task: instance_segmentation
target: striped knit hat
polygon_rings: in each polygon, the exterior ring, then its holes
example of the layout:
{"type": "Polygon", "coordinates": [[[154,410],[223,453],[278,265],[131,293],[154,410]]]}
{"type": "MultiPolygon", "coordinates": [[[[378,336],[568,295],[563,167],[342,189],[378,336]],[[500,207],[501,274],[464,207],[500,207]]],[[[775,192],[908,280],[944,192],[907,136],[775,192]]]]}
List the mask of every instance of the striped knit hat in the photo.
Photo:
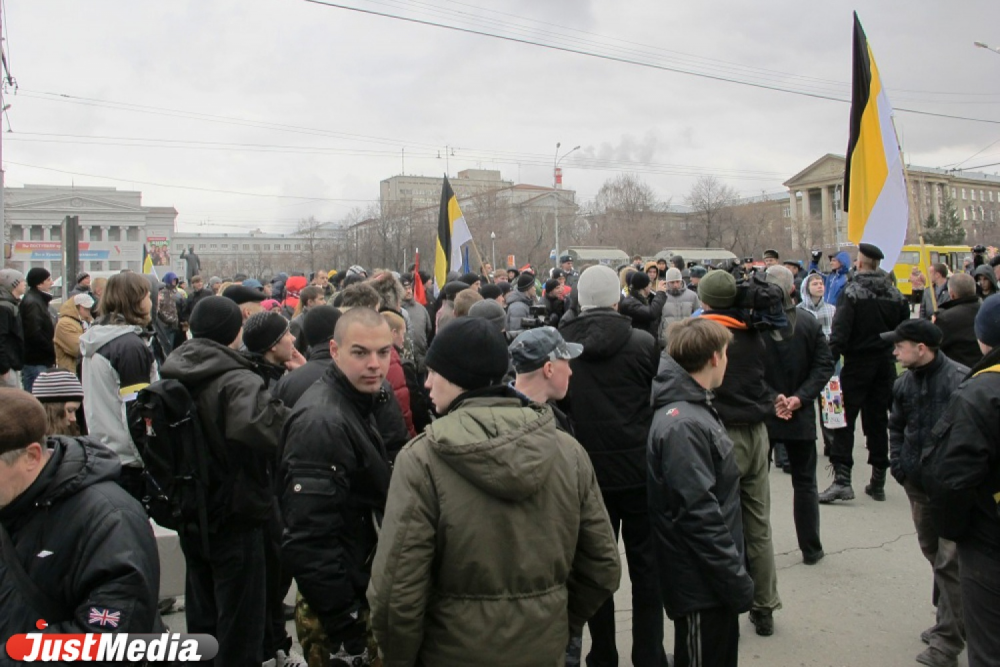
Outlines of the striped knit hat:
{"type": "Polygon", "coordinates": [[[41,403],[54,402],[82,402],[85,397],[81,383],[73,373],[61,368],[51,368],[38,375],[32,387],[32,393],[41,403]]]}

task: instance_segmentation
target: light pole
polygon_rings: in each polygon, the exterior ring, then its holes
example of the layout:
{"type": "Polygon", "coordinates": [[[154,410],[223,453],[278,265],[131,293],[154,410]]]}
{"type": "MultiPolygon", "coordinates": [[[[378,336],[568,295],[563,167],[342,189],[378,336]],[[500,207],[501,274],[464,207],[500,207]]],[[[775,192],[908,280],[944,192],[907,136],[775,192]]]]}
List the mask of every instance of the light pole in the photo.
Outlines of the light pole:
{"type": "Polygon", "coordinates": [[[1000,48],[991,47],[991,46],[983,42],[975,41],[974,46],[992,51],[996,53],[1000,54],[1000,48]]]}
{"type": "Polygon", "coordinates": [[[558,166],[559,162],[582,146],[577,146],[567,152],[560,157],[559,154],[561,143],[557,142],[554,159],[553,178],[554,210],[555,246],[555,252],[554,265],[558,267],[560,254],[559,233],[559,209],[558,194],[556,191],[558,183],[558,166]]]}
{"type": "MultiPolygon", "coordinates": [[[[491,232],[490,236],[491,240],[492,252],[492,266],[495,271],[497,267],[496,261],[495,244],[496,235],[495,232],[491,232]]],[[[487,277],[491,279],[493,277],[487,277]]]]}

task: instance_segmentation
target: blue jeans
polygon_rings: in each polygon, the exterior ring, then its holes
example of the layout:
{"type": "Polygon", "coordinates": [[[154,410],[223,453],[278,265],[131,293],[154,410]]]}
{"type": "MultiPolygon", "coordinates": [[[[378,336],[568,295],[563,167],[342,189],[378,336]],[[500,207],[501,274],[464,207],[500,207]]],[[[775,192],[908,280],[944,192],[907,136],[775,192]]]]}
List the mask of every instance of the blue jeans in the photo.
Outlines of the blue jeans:
{"type": "Polygon", "coordinates": [[[34,382],[38,375],[39,375],[50,366],[42,365],[25,365],[21,371],[22,381],[22,386],[24,390],[30,393],[32,390],[34,382]]]}

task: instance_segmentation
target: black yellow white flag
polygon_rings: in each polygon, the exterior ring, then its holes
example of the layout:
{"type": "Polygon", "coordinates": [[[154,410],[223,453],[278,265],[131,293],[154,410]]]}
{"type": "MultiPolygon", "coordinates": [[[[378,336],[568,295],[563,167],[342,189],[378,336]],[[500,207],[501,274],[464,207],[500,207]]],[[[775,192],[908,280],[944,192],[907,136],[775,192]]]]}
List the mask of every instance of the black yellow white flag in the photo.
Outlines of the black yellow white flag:
{"type": "Polygon", "coordinates": [[[905,240],[908,222],[908,203],[902,158],[892,121],[892,109],[886,96],[872,52],[858,17],[855,12],[853,43],[853,83],[849,141],[847,152],[844,193],[844,209],[848,214],[848,238],[853,244],[870,243],[879,247],[885,256],[882,266],[888,271],[895,264],[905,240]]]}
{"type": "Polygon", "coordinates": [[[434,270],[435,279],[438,289],[443,288],[448,273],[452,267],[462,266],[462,245],[472,240],[471,233],[459,206],[457,198],[446,175],[443,184],[439,218],[434,270]]]}

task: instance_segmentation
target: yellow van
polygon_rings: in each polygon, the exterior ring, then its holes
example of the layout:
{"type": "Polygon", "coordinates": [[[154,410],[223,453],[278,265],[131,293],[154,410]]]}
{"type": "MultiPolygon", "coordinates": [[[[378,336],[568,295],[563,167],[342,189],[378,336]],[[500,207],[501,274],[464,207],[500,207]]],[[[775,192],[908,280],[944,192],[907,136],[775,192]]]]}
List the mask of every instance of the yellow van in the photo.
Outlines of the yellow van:
{"type": "Polygon", "coordinates": [[[894,268],[894,272],[900,292],[906,295],[912,294],[912,288],[910,284],[910,275],[913,266],[918,266],[930,285],[929,268],[932,264],[943,263],[947,265],[952,272],[962,270],[965,259],[971,259],[973,254],[970,246],[942,246],[928,244],[923,247],[924,252],[921,258],[921,245],[904,245],[901,251],[894,268]]]}

